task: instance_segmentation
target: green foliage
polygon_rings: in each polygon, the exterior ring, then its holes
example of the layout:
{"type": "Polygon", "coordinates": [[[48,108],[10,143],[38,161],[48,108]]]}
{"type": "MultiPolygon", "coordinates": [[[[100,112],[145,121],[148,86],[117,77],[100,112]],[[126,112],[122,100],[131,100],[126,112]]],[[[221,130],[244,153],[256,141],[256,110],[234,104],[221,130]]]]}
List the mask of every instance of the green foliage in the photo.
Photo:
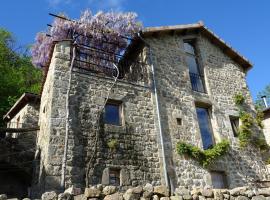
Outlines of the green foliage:
{"type": "Polygon", "coordinates": [[[118,140],[116,139],[110,139],[107,143],[108,146],[111,150],[115,150],[117,148],[118,144],[118,140]]]}
{"type": "Polygon", "coordinates": [[[186,143],[184,142],[178,142],[177,145],[177,151],[179,155],[186,155],[196,160],[204,167],[206,167],[213,163],[214,163],[214,161],[226,154],[228,151],[230,146],[229,141],[225,140],[222,140],[220,143],[216,144],[213,148],[205,150],[204,151],[197,147],[186,143]]]}
{"type": "Polygon", "coordinates": [[[264,118],[264,114],[262,110],[261,111],[260,107],[256,107],[256,112],[257,112],[255,120],[256,124],[262,129],[264,128],[263,123],[262,123],[264,118]]]}
{"type": "Polygon", "coordinates": [[[25,53],[18,53],[21,52],[27,52],[26,48],[16,46],[15,40],[11,33],[4,29],[0,28],[0,95],[0,127],[4,124],[2,117],[12,106],[19,97],[25,92],[39,93],[42,74],[41,70],[34,67],[31,62],[30,56],[25,53]]]}
{"type": "Polygon", "coordinates": [[[263,125],[262,121],[264,116],[262,111],[259,106],[256,106],[256,117],[254,118],[251,114],[246,111],[243,105],[245,98],[240,95],[241,94],[236,94],[234,97],[235,103],[239,108],[239,116],[242,123],[239,128],[238,133],[239,143],[242,148],[246,147],[247,145],[251,144],[263,151],[270,149],[261,131],[257,129],[259,133],[255,134],[252,132],[257,128],[253,126],[257,125],[257,126],[262,129],[263,125]]]}
{"type": "Polygon", "coordinates": [[[242,105],[244,103],[245,99],[245,96],[244,98],[243,94],[239,93],[235,95],[234,94],[234,98],[233,96],[235,104],[238,105],[242,105]]]}

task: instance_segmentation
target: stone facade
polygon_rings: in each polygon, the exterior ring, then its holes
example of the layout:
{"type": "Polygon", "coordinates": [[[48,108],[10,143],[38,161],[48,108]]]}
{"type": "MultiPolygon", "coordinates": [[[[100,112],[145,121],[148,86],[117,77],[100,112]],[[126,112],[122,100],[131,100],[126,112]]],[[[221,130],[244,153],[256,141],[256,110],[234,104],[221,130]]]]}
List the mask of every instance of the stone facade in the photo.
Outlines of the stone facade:
{"type": "MultiPolygon", "coordinates": [[[[39,103],[29,102],[8,122],[7,125],[8,128],[26,128],[37,127],[38,123],[39,109],[39,103]]],[[[36,144],[36,141],[37,131],[29,131],[31,132],[21,133],[7,133],[7,136],[10,137],[14,138],[18,138],[18,142],[25,148],[35,148],[36,144]]]]}
{"type": "Polygon", "coordinates": [[[156,72],[158,92],[161,100],[161,107],[163,130],[165,138],[166,157],[168,165],[168,169],[172,169],[170,176],[176,187],[181,186],[190,187],[212,185],[211,180],[210,171],[222,171],[226,174],[229,187],[237,187],[251,182],[257,180],[265,180],[268,176],[268,172],[258,150],[251,148],[244,150],[240,150],[238,143],[238,138],[233,136],[232,128],[230,123],[229,116],[238,116],[238,108],[234,105],[233,96],[237,93],[241,92],[246,96],[249,109],[254,113],[254,108],[249,90],[245,80],[246,74],[243,68],[222,52],[222,50],[210,42],[207,38],[196,35],[185,37],[164,35],[157,38],[149,38],[147,41],[151,46],[153,50],[154,64],[156,68],[156,72]],[[192,160],[181,158],[176,154],[176,143],[180,140],[188,142],[194,145],[202,147],[201,137],[196,112],[196,105],[207,105],[211,114],[211,121],[215,142],[217,143],[223,139],[229,139],[231,143],[232,148],[228,155],[221,159],[207,170],[199,166],[192,160]],[[203,68],[207,94],[192,91],[187,64],[183,52],[183,39],[196,39],[196,45],[200,64],[203,68]],[[182,126],[177,125],[177,118],[182,118],[182,126]]]}
{"type": "MultiPolygon", "coordinates": [[[[152,63],[150,57],[149,47],[144,47],[141,56],[145,63],[140,79],[130,72],[127,78],[118,80],[110,92],[108,99],[121,102],[122,126],[104,124],[101,117],[104,104],[110,88],[115,80],[105,76],[83,71],[75,68],[71,76],[71,83],[69,108],[70,116],[68,125],[69,129],[66,176],[66,186],[85,187],[87,163],[91,160],[91,168],[88,179],[91,185],[101,183],[108,184],[109,173],[111,169],[119,171],[121,187],[142,185],[149,182],[155,185],[164,184],[167,173],[172,190],[183,186],[187,188],[212,186],[211,171],[222,171],[226,175],[229,188],[246,185],[258,180],[266,180],[269,174],[258,150],[251,147],[243,150],[239,148],[238,138],[234,137],[229,116],[238,116],[238,111],[233,102],[233,96],[241,91],[247,98],[247,103],[249,111],[254,112],[254,106],[245,80],[246,72],[244,68],[234,61],[208,39],[200,34],[184,36],[162,34],[156,37],[146,37],[145,39],[152,50],[152,63]],[[214,139],[216,143],[224,139],[229,139],[232,148],[228,154],[207,169],[200,166],[194,161],[176,154],[176,143],[181,140],[202,147],[202,141],[196,113],[196,105],[203,105],[208,107],[210,113],[214,139]],[[200,93],[192,90],[188,69],[183,48],[183,39],[196,39],[199,61],[205,76],[206,93],[200,93]],[[153,91],[152,71],[151,65],[156,69],[155,75],[163,137],[163,142],[158,133],[159,128],[155,95],[153,91]],[[108,148],[108,142],[112,139],[117,140],[118,144],[115,150],[108,148]],[[165,153],[166,174],[163,169],[163,160],[162,143],[165,153]],[[181,124],[177,123],[180,118],[181,124]]],[[[61,168],[64,151],[66,112],[65,100],[68,87],[69,71],[71,56],[71,41],[63,41],[56,44],[43,90],[41,100],[39,124],[38,146],[41,151],[39,174],[36,183],[41,191],[47,191],[53,189],[60,189],[61,168]]]]}
{"type": "Polygon", "coordinates": [[[264,118],[263,122],[264,128],[264,135],[269,146],[270,144],[270,110],[268,107],[264,112],[264,118]]]}

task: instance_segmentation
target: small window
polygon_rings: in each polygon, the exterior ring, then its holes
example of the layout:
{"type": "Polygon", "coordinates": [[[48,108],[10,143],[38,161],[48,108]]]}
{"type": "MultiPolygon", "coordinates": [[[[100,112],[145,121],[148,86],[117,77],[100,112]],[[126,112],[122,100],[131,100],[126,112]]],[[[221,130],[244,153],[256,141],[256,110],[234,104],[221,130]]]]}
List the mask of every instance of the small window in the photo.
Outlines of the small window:
{"type": "Polygon", "coordinates": [[[230,117],[230,121],[233,132],[234,137],[237,137],[238,135],[239,121],[239,117],[231,116],[230,117]]]}
{"type": "Polygon", "coordinates": [[[227,177],[225,173],[221,171],[212,171],[211,174],[212,185],[214,189],[221,189],[229,187],[227,185],[227,177]]]}
{"type": "Polygon", "coordinates": [[[199,126],[202,140],[203,144],[203,149],[208,149],[212,147],[213,147],[214,143],[212,131],[212,128],[210,120],[209,112],[207,108],[199,107],[196,108],[196,109],[199,126]]]}
{"type": "Polygon", "coordinates": [[[120,185],[120,170],[118,169],[110,169],[109,172],[109,183],[110,185],[114,185],[116,186],[120,185]]]}
{"type": "Polygon", "coordinates": [[[119,102],[111,101],[107,101],[109,102],[105,105],[104,120],[105,124],[109,124],[116,125],[120,126],[121,124],[121,103],[119,102]]]}
{"type": "Polygon", "coordinates": [[[176,118],[177,124],[177,125],[181,126],[182,124],[182,119],[180,118],[176,118]]]}

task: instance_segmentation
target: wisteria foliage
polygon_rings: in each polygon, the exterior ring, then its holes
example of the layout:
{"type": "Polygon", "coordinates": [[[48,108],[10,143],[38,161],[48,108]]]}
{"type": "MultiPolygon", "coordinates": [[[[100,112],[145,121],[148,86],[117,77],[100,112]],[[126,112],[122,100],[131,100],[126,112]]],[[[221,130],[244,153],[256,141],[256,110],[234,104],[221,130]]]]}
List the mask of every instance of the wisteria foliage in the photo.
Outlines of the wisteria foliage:
{"type": "Polygon", "coordinates": [[[100,11],[94,15],[89,10],[85,10],[87,11],[82,12],[81,17],[77,20],[71,21],[58,18],[55,18],[50,29],[48,34],[52,37],[47,37],[45,32],[39,32],[36,37],[36,41],[32,48],[32,60],[33,64],[39,67],[47,66],[50,60],[50,53],[53,46],[54,41],[61,41],[59,40],[69,39],[71,31],[81,34],[85,36],[92,36],[90,37],[78,37],[77,40],[78,43],[88,45],[91,41],[91,46],[110,52],[114,52],[116,54],[121,54],[128,44],[128,41],[122,36],[126,36],[131,37],[142,29],[142,25],[137,19],[137,14],[133,12],[122,13],[114,12],[104,12],[100,11]],[[113,43],[117,43],[117,45],[110,45],[113,43]]]}

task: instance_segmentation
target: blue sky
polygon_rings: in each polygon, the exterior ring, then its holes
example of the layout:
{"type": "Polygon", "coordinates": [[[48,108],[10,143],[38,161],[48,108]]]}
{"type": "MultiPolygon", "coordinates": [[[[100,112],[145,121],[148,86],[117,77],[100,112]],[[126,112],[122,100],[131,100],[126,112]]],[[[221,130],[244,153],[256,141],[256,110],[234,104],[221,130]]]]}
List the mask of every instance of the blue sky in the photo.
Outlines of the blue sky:
{"type": "Polygon", "coordinates": [[[101,10],[134,11],[138,13],[139,19],[143,22],[144,26],[156,26],[192,23],[202,20],[213,31],[247,58],[254,64],[254,68],[248,73],[248,84],[251,90],[253,97],[268,84],[270,84],[270,66],[269,62],[270,54],[270,33],[270,0],[170,0],[74,0],[9,0],[1,2],[0,13],[0,27],[6,28],[15,34],[18,42],[22,45],[27,45],[34,42],[35,34],[40,31],[46,29],[46,24],[51,23],[52,19],[48,14],[49,12],[56,13],[60,12],[65,13],[72,18],[78,18],[82,10],[90,9],[94,12],[101,10]]]}

